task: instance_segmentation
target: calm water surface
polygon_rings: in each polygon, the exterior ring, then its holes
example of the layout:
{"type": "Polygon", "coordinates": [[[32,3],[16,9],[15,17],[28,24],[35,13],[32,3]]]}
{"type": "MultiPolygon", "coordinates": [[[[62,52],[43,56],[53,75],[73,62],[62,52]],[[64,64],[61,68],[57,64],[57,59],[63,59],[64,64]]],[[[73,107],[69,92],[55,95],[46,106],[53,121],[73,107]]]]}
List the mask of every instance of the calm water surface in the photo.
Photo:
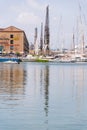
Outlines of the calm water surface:
{"type": "Polygon", "coordinates": [[[32,63],[10,64],[6,64],[0,63],[0,130],[87,130],[87,63],[68,64],[38,63],[32,63]]]}

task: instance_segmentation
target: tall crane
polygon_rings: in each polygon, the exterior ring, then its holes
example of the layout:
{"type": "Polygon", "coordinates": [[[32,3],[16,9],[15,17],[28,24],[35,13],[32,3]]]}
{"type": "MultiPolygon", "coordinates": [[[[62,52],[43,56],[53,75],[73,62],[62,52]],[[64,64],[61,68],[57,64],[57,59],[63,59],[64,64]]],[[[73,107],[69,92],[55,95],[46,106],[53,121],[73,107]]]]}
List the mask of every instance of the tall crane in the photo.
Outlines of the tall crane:
{"type": "Polygon", "coordinates": [[[35,55],[38,55],[38,47],[37,34],[37,28],[35,28],[35,32],[34,41],[34,49],[35,55]]]}
{"type": "Polygon", "coordinates": [[[49,53],[49,44],[50,40],[49,27],[49,6],[47,6],[46,9],[46,19],[45,23],[44,36],[44,49],[46,54],[49,53]]]}
{"type": "Polygon", "coordinates": [[[41,30],[40,43],[40,50],[42,54],[43,48],[43,23],[41,23],[41,30]]]}

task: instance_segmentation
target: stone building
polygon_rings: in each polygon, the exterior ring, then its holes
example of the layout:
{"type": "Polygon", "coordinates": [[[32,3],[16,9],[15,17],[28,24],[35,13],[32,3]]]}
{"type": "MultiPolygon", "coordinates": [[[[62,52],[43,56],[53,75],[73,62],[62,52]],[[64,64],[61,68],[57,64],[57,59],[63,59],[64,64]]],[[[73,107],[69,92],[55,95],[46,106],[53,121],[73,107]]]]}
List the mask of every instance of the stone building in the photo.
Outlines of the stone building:
{"type": "Polygon", "coordinates": [[[26,35],[24,31],[13,26],[9,26],[11,27],[4,28],[0,28],[0,53],[15,53],[13,54],[17,53],[24,54],[28,54],[29,52],[29,45],[26,35]]]}

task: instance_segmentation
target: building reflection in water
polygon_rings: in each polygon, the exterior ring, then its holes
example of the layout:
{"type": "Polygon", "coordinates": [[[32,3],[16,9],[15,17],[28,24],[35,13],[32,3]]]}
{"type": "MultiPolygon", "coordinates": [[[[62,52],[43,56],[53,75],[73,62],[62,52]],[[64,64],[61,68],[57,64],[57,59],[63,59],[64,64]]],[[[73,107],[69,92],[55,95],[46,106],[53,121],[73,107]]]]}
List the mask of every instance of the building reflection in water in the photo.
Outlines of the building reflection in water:
{"type": "Polygon", "coordinates": [[[0,73],[0,83],[1,81],[0,90],[0,95],[6,95],[6,94],[10,96],[10,100],[14,95],[24,95],[25,90],[25,86],[24,88],[26,81],[26,72],[23,67],[22,65],[14,64],[15,65],[9,64],[1,64],[0,73]]]}

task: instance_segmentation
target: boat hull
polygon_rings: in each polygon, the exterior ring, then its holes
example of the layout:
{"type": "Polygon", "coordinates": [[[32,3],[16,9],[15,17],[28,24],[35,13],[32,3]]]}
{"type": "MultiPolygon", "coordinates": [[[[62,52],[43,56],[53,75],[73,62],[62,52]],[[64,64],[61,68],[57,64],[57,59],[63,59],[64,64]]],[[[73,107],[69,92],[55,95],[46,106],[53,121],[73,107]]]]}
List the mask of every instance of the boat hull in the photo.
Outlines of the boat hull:
{"type": "Polygon", "coordinates": [[[0,57],[0,62],[6,62],[10,61],[20,63],[20,59],[18,58],[12,58],[4,57],[0,57]]]}

